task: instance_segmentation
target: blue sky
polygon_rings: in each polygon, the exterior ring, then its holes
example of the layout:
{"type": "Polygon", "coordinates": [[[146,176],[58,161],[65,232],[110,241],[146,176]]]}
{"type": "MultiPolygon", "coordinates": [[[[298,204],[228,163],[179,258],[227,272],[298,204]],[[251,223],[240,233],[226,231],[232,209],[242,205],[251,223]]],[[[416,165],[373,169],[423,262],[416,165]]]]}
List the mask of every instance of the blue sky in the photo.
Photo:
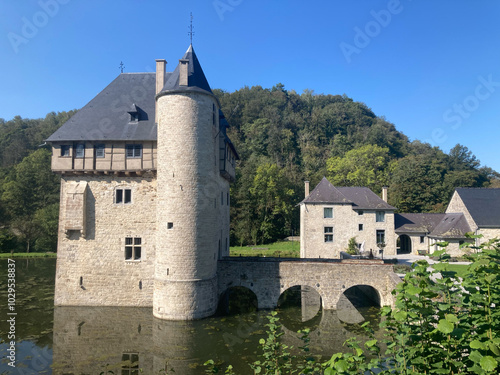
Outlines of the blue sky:
{"type": "Polygon", "coordinates": [[[49,112],[81,108],[119,74],[119,63],[123,61],[126,72],[154,71],[155,59],[166,58],[170,72],[189,46],[189,13],[193,12],[195,33],[193,44],[211,86],[231,92],[245,86],[259,85],[268,88],[282,82],[286,89],[300,93],[305,89],[327,94],[345,94],[357,101],[363,102],[379,116],[383,116],[412,140],[419,139],[447,151],[458,143],[467,146],[483,164],[500,171],[499,143],[500,135],[500,1],[494,0],[382,0],[307,1],[247,0],[119,0],[0,0],[0,46],[1,56],[0,117],[9,120],[18,115],[29,118],[43,117],[49,112]]]}

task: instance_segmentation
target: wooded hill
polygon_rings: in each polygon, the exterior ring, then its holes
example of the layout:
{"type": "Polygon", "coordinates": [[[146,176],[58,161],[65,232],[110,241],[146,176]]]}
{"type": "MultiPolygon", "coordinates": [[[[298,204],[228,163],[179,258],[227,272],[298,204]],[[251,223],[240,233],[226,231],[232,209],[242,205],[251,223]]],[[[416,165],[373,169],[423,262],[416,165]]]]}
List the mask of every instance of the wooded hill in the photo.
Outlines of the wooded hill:
{"type": "MultiPolygon", "coordinates": [[[[401,212],[443,212],[455,187],[500,187],[499,174],[489,168],[481,167],[479,161],[465,146],[457,145],[446,155],[440,149],[418,141],[411,142],[389,122],[373,113],[365,104],[356,102],[344,95],[317,95],[310,91],[298,94],[279,84],[270,89],[264,89],[260,86],[246,87],[232,93],[214,89],[230,126],[228,133],[241,158],[237,166],[237,181],[231,186],[231,244],[268,243],[299,232],[299,211],[297,205],[304,197],[304,181],[309,180],[313,188],[324,175],[336,186],[367,186],[379,194],[382,186],[389,186],[389,202],[401,212]]],[[[21,250],[30,247],[40,251],[56,251],[59,177],[50,171],[50,149],[42,145],[45,139],[67,120],[75,111],[48,114],[45,119],[31,120],[17,117],[10,121],[0,120],[0,251],[21,250]]]]}

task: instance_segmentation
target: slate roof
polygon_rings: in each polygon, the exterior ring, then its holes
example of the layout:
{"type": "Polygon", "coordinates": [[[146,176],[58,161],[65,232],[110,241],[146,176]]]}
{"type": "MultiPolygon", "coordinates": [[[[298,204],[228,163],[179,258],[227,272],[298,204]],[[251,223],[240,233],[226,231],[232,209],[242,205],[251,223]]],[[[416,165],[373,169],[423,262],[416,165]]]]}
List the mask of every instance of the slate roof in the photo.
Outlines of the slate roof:
{"type": "Polygon", "coordinates": [[[171,73],[159,95],[163,92],[167,92],[180,90],[185,91],[197,91],[206,92],[213,94],[197,57],[191,44],[182,59],[185,59],[189,60],[188,81],[188,86],[179,86],[179,72],[180,68],[178,63],[173,73],[171,73]]]}
{"type": "Polygon", "coordinates": [[[395,210],[395,208],[383,200],[368,188],[364,187],[335,187],[324,177],[315,188],[301,203],[312,203],[335,204],[351,204],[354,209],[374,209],[395,210]]]}
{"type": "Polygon", "coordinates": [[[405,214],[395,214],[395,229],[396,233],[430,233],[438,224],[444,217],[446,215],[443,213],[407,213],[405,214]]]}
{"type": "MultiPolygon", "coordinates": [[[[155,118],[156,73],[122,73],[95,97],[46,140],[47,142],[110,141],[157,141],[157,127],[155,118]],[[131,113],[137,113],[140,121],[131,121],[131,113]]],[[[188,86],[179,87],[179,63],[173,72],[167,72],[165,76],[165,86],[159,94],[178,90],[183,91],[195,91],[213,94],[192,46],[191,44],[182,58],[189,60],[188,86]]],[[[221,111],[221,129],[224,129],[224,136],[227,142],[238,158],[235,148],[225,133],[225,128],[229,126],[221,111]]]]}
{"type": "Polygon", "coordinates": [[[500,188],[457,188],[456,191],[464,203],[473,219],[476,224],[480,227],[500,227],[500,188]]]}
{"type": "Polygon", "coordinates": [[[465,233],[472,231],[466,220],[465,216],[461,213],[411,213],[409,214],[395,214],[395,232],[399,234],[409,233],[410,234],[428,234],[429,237],[446,239],[449,238],[465,238],[465,233]]]}
{"type": "Polygon", "coordinates": [[[461,213],[447,213],[429,235],[429,237],[438,238],[465,238],[465,233],[471,232],[471,229],[467,222],[465,216],[461,213]]]}
{"type": "Polygon", "coordinates": [[[155,95],[156,73],[122,73],[94,98],[73,116],[60,128],[47,139],[48,142],[69,141],[103,141],[107,140],[118,141],[130,140],[153,141],[157,140],[157,127],[155,123],[155,95]],[[130,122],[130,113],[136,109],[139,114],[139,122],[130,122]]]}
{"type": "Polygon", "coordinates": [[[366,187],[340,187],[336,188],[349,200],[352,201],[354,206],[353,209],[374,209],[395,210],[396,208],[390,205],[382,199],[370,189],[366,187]]]}

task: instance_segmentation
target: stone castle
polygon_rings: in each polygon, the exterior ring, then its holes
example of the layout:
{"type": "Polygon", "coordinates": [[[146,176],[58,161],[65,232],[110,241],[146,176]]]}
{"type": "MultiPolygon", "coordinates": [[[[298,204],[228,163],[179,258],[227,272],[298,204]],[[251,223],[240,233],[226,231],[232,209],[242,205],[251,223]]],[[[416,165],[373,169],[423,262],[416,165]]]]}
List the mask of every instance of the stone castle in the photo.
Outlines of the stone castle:
{"type": "Polygon", "coordinates": [[[218,260],[229,254],[229,183],[235,179],[235,161],[239,157],[226,132],[228,125],[191,45],[173,72],[166,72],[166,60],[156,60],[156,73],[122,73],[47,140],[52,146],[52,170],[61,174],[61,190],[57,268],[56,272],[55,305],[152,306],[154,316],[164,319],[186,320],[211,316],[215,311],[218,303],[217,274],[218,260]]]}

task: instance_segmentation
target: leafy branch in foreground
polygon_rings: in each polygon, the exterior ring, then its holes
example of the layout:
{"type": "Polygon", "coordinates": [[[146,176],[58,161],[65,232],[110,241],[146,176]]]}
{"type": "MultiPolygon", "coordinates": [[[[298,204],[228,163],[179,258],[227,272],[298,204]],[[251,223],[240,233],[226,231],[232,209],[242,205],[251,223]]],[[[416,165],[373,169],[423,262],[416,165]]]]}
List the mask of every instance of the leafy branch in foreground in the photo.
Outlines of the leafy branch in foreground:
{"type": "MultiPolygon", "coordinates": [[[[382,323],[386,334],[385,342],[387,349],[383,355],[367,364],[363,356],[363,350],[353,342],[349,343],[356,351],[356,355],[339,353],[332,356],[325,374],[364,374],[368,373],[389,374],[498,374],[500,355],[500,311],[496,308],[500,303],[500,240],[494,240],[480,246],[478,252],[467,255],[471,262],[464,279],[457,278],[447,271],[448,265],[445,261],[430,266],[426,261],[419,261],[394,291],[396,298],[396,308],[384,307],[381,311],[386,320],[382,323]]],[[[379,345],[372,340],[365,345],[373,347],[379,345]]],[[[434,253],[438,256],[445,253],[446,249],[434,253]]]]}

